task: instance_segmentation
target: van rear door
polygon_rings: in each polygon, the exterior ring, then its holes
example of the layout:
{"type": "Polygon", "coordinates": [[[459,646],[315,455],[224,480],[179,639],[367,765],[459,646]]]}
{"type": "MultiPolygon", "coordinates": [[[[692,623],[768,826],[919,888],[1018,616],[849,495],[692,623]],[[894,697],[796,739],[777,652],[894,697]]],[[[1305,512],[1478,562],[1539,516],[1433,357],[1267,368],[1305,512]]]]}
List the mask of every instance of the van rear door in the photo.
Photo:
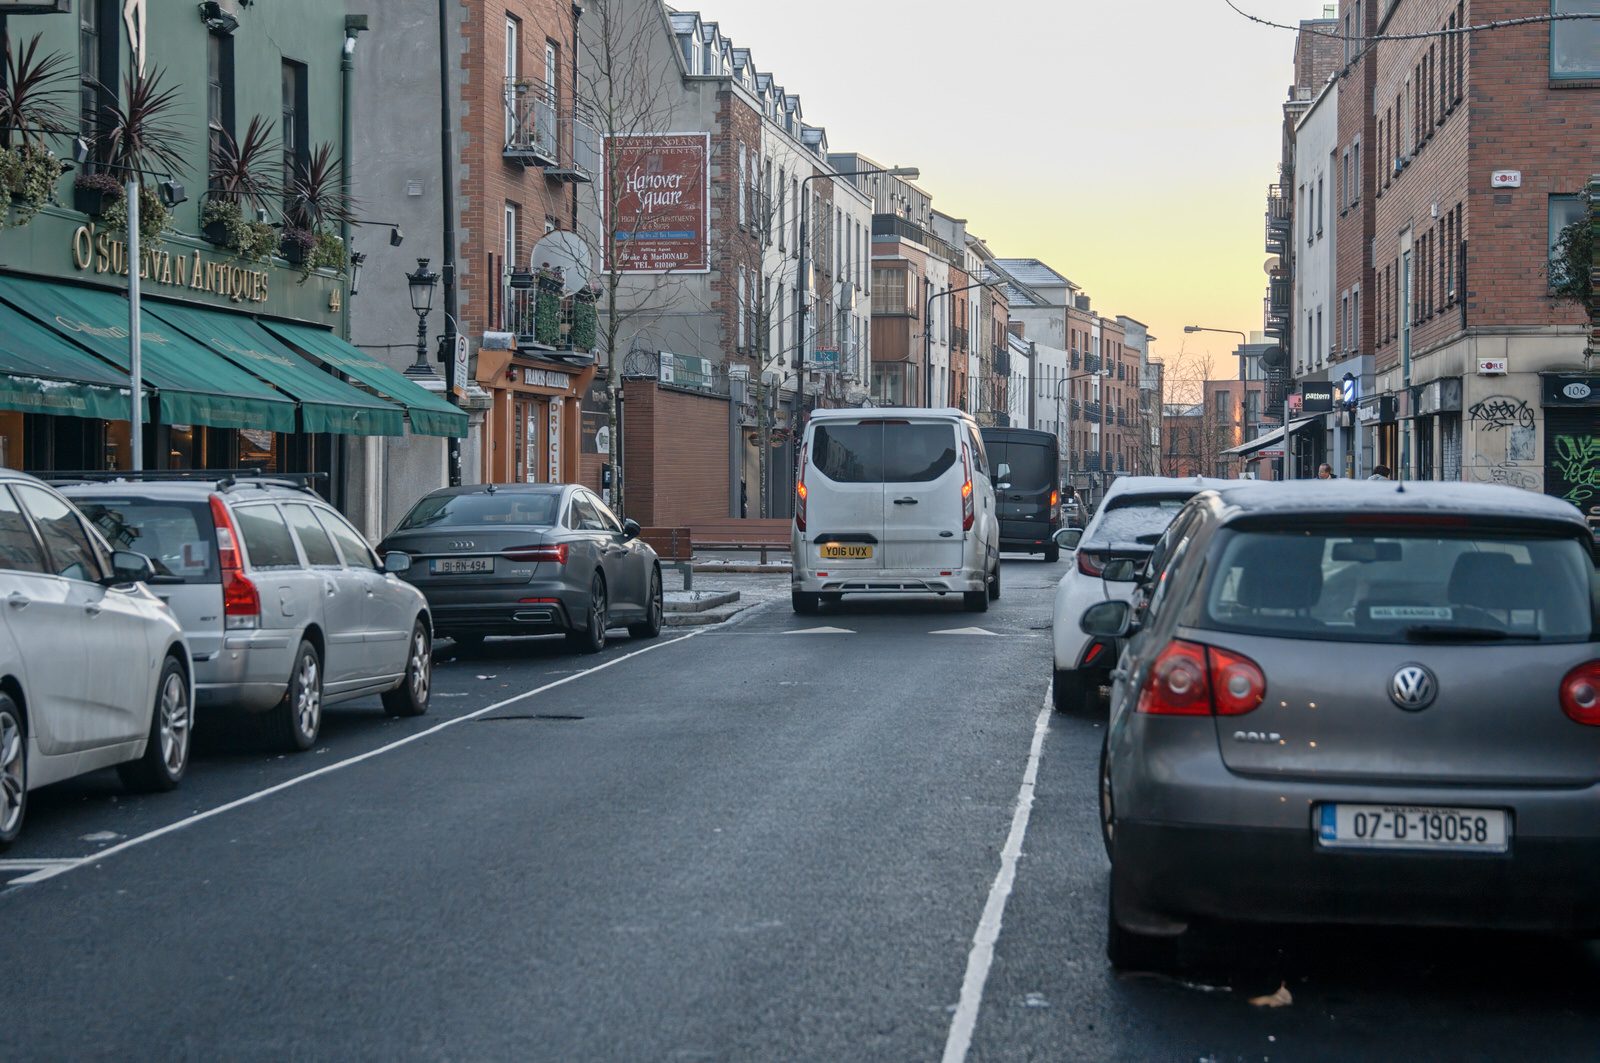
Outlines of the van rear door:
{"type": "Polygon", "coordinates": [[[1007,445],[1005,460],[1009,468],[1004,487],[996,485],[997,506],[1002,524],[1002,538],[1044,545],[1053,532],[1051,496],[1059,488],[1059,457],[1054,449],[1044,443],[1012,439],[1007,445]]]}
{"type": "Polygon", "coordinates": [[[807,455],[809,492],[804,540],[811,567],[830,572],[879,567],[882,563],[884,492],[884,423],[880,419],[856,422],[824,422],[815,424],[807,455]]]}
{"type": "Polygon", "coordinates": [[[883,484],[883,568],[891,570],[953,570],[961,567],[964,555],[963,484],[971,475],[972,456],[963,457],[963,445],[957,422],[950,420],[887,420],[882,422],[884,463],[883,484]]]}

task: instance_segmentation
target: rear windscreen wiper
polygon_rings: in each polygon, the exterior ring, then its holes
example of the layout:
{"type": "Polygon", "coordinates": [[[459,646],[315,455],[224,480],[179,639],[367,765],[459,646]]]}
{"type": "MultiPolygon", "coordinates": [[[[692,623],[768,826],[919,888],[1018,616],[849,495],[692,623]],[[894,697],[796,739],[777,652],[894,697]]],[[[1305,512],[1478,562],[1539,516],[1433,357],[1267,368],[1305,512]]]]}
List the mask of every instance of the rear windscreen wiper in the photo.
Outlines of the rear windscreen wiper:
{"type": "Polygon", "coordinates": [[[1446,642],[1503,641],[1507,640],[1524,641],[1540,641],[1542,637],[1538,633],[1522,632],[1511,632],[1500,629],[1477,627],[1441,625],[1413,625],[1404,629],[1403,635],[1410,642],[1446,642]]]}

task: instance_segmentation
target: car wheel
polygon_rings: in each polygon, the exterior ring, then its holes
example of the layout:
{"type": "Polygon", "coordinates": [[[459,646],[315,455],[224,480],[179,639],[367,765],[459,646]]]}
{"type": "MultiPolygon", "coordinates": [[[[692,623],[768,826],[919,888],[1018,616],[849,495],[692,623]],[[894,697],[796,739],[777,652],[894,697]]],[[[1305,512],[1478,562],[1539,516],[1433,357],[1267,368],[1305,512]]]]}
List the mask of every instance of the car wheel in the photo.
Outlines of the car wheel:
{"type": "Polygon", "coordinates": [[[19,837],[26,813],[27,797],[27,763],[26,738],[22,725],[22,716],[15,703],[8,695],[0,694],[0,850],[8,847],[19,837]]]}
{"type": "Polygon", "coordinates": [[[1116,899],[1116,871],[1113,865],[1107,909],[1107,958],[1114,969],[1159,973],[1169,972],[1176,968],[1183,935],[1160,936],[1143,934],[1128,930],[1118,920],[1116,899]]]}
{"type": "Polygon", "coordinates": [[[1115,824],[1114,810],[1109,767],[1109,739],[1102,743],[1099,766],[1099,808],[1101,831],[1104,848],[1108,859],[1112,859],[1113,855],[1115,824]]]}
{"type": "Polygon", "coordinates": [[[320,733],[323,676],[320,655],[312,642],[303,640],[299,645],[284,698],[268,717],[269,732],[273,745],[291,752],[308,750],[314,745],[320,733]]]}
{"type": "Polygon", "coordinates": [[[628,627],[630,637],[638,639],[654,639],[660,634],[664,620],[664,599],[660,571],[652,568],[649,580],[649,593],[646,620],[628,627]]]}
{"type": "Polygon", "coordinates": [[[583,627],[569,634],[568,639],[570,644],[581,653],[590,654],[597,653],[605,649],[608,618],[608,610],[605,584],[600,574],[596,572],[591,581],[591,603],[583,619],[583,627]]]}
{"type": "Polygon", "coordinates": [[[965,611],[980,613],[987,612],[990,598],[989,590],[981,590],[973,592],[963,592],[963,607],[965,611]]]}
{"type": "Polygon", "coordinates": [[[1060,546],[1056,543],[1052,543],[1046,546],[1044,553],[1044,559],[1046,563],[1057,563],[1060,559],[1060,546]]]}
{"type": "Polygon", "coordinates": [[[1085,705],[1085,686],[1082,673],[1075,670],[1058,670],[1054,672],[1052,691],[1053,706],[1057,712],[1067,713],[1081,711],[1085,705]]]}
{"type": "Polygon", "coordinates": [[[177,786],[186,771],[191,745],[193,715],[190,700],[190,687],[182,665],[176,657],[168,656],[165,661],[159,678],[149,733],[144,753],[138,760],[118,765],[118,773],[123,783],[130,789],[143,792],[165,792],[177,786]]]}
{"type": "Polygon", "coordinates": [[[792,591],[792,606],[795,613],[808,616],[818,614],[820,607],[820,594],[797,591],[792,591]]]}
{"type": "Polygon", "coordinates": [[[1001,567],[999,561],[997,560],[990,579],[987,593],[990,601],[999,600],[1001,596],[1001,567]]]}
{"type": "Polygon", "coordinates": [[[407,648],[406,672],[400,685],[382,695],[382,703],[386,713],[393,717],[412,717],[424,715],[428,709],[431,685],[432,650],[428,627],[420,617],[415,623],[407,648]]]}

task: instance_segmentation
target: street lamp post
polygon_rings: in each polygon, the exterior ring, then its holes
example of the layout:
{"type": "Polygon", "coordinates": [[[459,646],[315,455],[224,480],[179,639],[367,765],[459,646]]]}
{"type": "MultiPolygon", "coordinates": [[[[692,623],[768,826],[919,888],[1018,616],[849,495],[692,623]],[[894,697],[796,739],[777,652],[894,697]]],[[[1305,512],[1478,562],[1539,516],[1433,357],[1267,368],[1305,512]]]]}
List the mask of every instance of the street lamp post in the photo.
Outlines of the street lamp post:
{"type": "MultiPolygon", "coordinates": [[[[1057,425],[1059,430],[1062,422],[1061,412],[1062,392],[1063,387],[1075,381],[1082,379],[1087,379],[1098,376],[1102,377],[1109,376],[1109,370],[1103,367],[1099,370],[1069,375],[1056,382],[1055,395],[1057,411],[1057,425]]],[[[1068,474],[1071,474],[1070,463],[1071,459],[1070,432],[1066,435],[1066,445],[1065,454],[1068,464],[1068,474]]],[[[1102,401],[1102,454],[1103,448],[1104,425],[1103,423],[1104,405],[1102,401]]]]}
{"type": "Polygon", "coordinates": [[[933,333],[932,318],[934,300],[981,288],[994,288],[998,286],[995,281],[981,281],[963,287],[930,294],[926,301],[924,319],[924,383],[925,405],[931,408],[934,404],[932,391],[931,362],[933,333]]]}
{"type": "Polygon", "coordinates": [[[406,274],[411,304],[419,319],[416,353],[416,362],[405,370],[405,375],[415,380],[427,380],[436,379],[437,375],[427,359],[427,318],[431,310],[434,292],[441,277],[429,268],[429,258],[419,258],[416,271],[406,274]]]}

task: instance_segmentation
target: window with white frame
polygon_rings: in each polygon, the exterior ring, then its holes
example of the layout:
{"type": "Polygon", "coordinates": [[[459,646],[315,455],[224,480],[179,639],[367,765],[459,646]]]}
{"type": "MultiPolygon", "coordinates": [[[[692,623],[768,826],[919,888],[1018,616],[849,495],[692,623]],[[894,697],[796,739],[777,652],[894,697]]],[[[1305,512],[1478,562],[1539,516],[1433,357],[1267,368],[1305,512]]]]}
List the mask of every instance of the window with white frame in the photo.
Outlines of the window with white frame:
{"type": "MultiPolygon", "coordinates": [[[[1557,21],[1551,23],[1550,73],[1553,78],[1600,78],[1600,18],[1557,21]]],[[[1600,14],[1600,0],[1551,0],[1551,14],[1600,14]]]]}
{"type": "MultiPolygon", "coordinates": [[[[520,78],[520,20],[508,14],[505,25],[505,39],[504,72],[508,89],[520,78]]],[[[506,142],[511,143],[516,139],[518,117],[513,107],[507,107],[506,112],[506,142]]]]}
{"type": "Polygon", "coordinates": [[[738,224],[743,228],[747,223],[747,213],[746,192],[748,185],[748,159],[745,146],[742,142],[737,145],[738,165],[739,174],[736,192],[738,224]]]}

